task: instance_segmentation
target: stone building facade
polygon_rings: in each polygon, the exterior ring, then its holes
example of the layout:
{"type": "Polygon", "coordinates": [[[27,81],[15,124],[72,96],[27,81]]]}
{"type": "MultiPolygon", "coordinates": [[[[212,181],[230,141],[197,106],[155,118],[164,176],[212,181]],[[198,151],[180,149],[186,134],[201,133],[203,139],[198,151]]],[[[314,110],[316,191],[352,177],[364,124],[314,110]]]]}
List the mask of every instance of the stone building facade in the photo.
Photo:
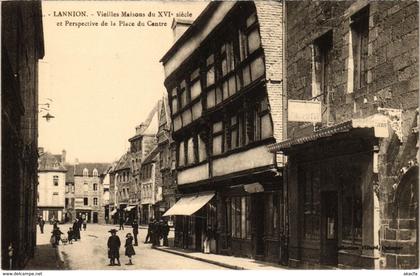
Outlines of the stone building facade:
{"type": "Polygon", "coordinates": [[[75,200],[74,212],[73,217],[75,217],[87,219],[87,223],[101,223],[105,222],[105,213],[102,204],[102,200],[103,190],[101,186],[101,181],[100,177],[106,172],[110,165],[106,163],[79,163],[74,165],[74,180],[75,192],[74,196],[75,200]]]}
{"type": "Polygon", "coordinates": [[[65,222],[66,204],[65,200],[66,196],[66,179],[67,169],[64,164],[65,162],[65,151],[61,154],[52,154],[48,152],[44,152],[40,147],[38,165],[38,198],[37,202],[38,212],[38,217],[42,217],[46,222],[56,220],[60,222],[65,222]]]}
{"type": "Polygon", "coordinates": [[[320,120],[315,124],[311,122],[288,122],[288,140],[270,147],[273,152],[288,154],[287,172],[284,179],[287,185],[289,223],[288,230],[289,265],[295,267],[318,267],[322,265],[358,268],[402,268],[406,269],[418,267],[418,185],[418,146],[418,1],[371,2],[367,1],[325,2],[300,1],[286,2],[287,34],[287,94],[289,101],[289,119],[294,115],[290,101],[309,101],[320,106],[320,120]]]}
{"type": "Polygon", "coordinates": [[[24,2],[18,1],[1,2],[1,30],[2,48],[1,69],[2,133],[2,163],[1,194],[2,198],[1,227],[2,245],[1,249],[2,269],[19,269],[23,267],[29,258],[33,256],[36,243],[36,230],[37,214],[36,207],[37,197],[38,125],[38,60],[44,57],[44,45],[41,2],[37,1],[24,2]],[[9,245],[14,250],[9,258],[9,245]]]}

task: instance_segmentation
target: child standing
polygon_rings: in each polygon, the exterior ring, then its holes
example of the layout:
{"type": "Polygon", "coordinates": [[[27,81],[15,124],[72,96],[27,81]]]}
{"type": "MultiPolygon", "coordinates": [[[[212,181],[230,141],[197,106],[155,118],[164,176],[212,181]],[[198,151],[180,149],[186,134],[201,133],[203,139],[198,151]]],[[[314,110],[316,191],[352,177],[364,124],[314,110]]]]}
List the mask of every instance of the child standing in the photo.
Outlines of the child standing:
{"type": "Polygon", "coordinates": [[[125,250],[125,255],[128,256],[130,262],[125,265],[131,265],[133,264],[131,258],[135,253],[133,245],[133,237],[130,232],[126,235],[125,250]]]}
{"type": "Polygon", "coordinates": [[[73,231],[72,227],[70,227],[68,233],[67,231],[68,236],[68,240],[69,244],[72,244],[73,235],[73,231]]]}

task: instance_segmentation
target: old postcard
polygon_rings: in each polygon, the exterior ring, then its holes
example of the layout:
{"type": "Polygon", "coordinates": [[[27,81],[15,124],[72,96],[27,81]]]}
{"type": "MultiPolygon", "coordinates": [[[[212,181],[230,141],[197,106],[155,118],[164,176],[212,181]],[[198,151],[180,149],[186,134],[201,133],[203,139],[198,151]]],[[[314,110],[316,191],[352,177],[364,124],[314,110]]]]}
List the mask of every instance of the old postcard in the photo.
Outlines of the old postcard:
{"type": "Polygon", "coordinates": [[[418,263],[419,30],[417,1],[356,1],[1,1],[2,71],[2,92],[1,267],[4,275],[41,275],[48,270],[93,270],[106,272],[118,270],[270,270],[291,273],[296,270],[363,269],[375,272],[392,268],[399,275],[417,275],[418,263]]]}

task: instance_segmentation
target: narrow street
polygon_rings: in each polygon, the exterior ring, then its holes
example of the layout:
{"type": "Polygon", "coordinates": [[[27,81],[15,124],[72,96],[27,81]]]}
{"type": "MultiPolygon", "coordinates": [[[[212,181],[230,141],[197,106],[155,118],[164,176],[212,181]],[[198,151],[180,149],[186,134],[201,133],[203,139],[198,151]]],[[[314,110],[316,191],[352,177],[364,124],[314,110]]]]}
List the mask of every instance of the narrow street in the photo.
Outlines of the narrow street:
{"type": "MultiPolygon", "coordinates": [[[[127,227],[123,230],[117,233],[121,240],[120,256],[121,266],[108,266],[109,260],[107,257],[107,240],[109,236],[108,231],[113,228],[118,229],[118,225],[109,225],[87,224],[87,230],[81,232],[81,240],[66,245],[60,244],[58,250],[64,262],[64,267],[67,269],[86,270],[91,269],[100,270],[105,269],[124,270],[149,269],[226,269],[216,265],[194,260],[180,256],[152,249],[150,244],[143,244],[147,232],[144,228],[139,230],[139,246],[135,247],[136,254],[132,259],[133,265],[125,265],[129,260],[124,254],[125,235],[131,231],[131,227],[127,227]]],[[[44,245],[49,243],[50,232],[52,231],[52,225],[45,225],[44,234],[40,234],[38,226],[38,236],[37,245],[44,245]]],[[[61,231],[67,236],[67,232],[70,224],[59,225],[61,231]]]]}

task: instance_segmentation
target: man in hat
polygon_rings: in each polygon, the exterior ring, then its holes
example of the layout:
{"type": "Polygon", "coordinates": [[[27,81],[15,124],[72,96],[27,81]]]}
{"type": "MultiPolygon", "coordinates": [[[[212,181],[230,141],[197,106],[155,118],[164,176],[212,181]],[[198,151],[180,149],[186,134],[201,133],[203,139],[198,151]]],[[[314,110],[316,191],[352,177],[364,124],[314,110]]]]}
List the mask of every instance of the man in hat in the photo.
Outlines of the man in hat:
{"type": "Polygon", "coordinates": [[[134,219],[132,225],[133,234],[134,238],[134,246],[138,246],[138,241],[137,237],[138,235],[138,230],[139,226],[136,219],[134,219]]]}
{"type": "Polygon", "coordinates": [[[110,264],[108,265],[112,266],[115,265],[115,258],[117,261],[117,265],[120,266],[119,254],[119,250],[121,243],[119,238],[116,234],[117,230],[113,229],[112,228],[109,232],[111,233],[111,235],[108,240],[107,244],[108,248],[108,256],[110,260],[110,264]]]}

